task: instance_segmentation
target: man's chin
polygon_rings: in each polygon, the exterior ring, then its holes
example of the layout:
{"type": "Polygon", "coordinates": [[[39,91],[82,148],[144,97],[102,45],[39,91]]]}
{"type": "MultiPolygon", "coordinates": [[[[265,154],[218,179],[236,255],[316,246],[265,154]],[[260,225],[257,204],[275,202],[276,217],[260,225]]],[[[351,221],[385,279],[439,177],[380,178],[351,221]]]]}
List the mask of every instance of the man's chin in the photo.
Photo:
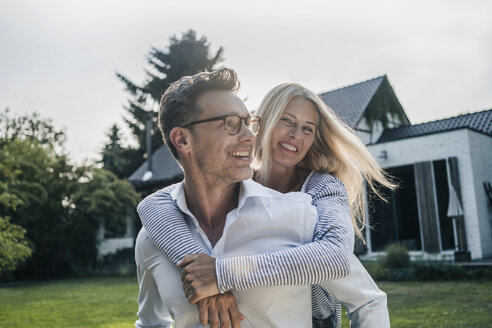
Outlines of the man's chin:
{"type": "Polygon", "coordinates": [[[253,169],[250,167],[244,167],[242,168],[241,168],[236,176],[238,182],[241,181],[251,179],[253,176],[253,169]]]}

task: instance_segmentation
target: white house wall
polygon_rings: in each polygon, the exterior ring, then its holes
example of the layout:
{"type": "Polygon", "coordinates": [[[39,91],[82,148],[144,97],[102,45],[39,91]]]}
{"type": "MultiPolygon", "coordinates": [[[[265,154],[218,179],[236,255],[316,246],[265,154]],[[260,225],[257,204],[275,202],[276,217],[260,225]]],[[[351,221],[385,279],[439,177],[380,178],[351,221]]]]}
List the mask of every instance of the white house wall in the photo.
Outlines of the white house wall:
{"type": "Polygon", "coordinates": [[[474,181],[474,186],[475,196],[474,201],[476,202],[477,216],[479,219],[479,227],[481,247],[483,257],[488,257],[492,256],[492,208],[487,197],[483,186],[483,182],[487,181],[492,183],[492,137],[487,136],[473,131],[469,131],[469,144],[474,181]]]}
{"type": "MultiPolygon", "coordinates": [[[[382,167],[386,168],[412,164],[418,162],[440,160],[454,156],[458,158],[458,163],[465,216],[467,240],[469,250],[473,259],[478,259],[483,257],[481,236],[485,237],[489,240],[485,244],[490,245],[490,234],[487,236],[481,234],[480,229],[483,224],[479,224],[479,215],[477,207],[477,191],[482,184],[475,186],[476,181],[480,179],[474,176],[474,170],[470,150],[470,133],[477,134],[467,129],[453,131],[411,138],[373,145],[368,146],[370,152],[382,167]],[[380,157],[381,151],[386,151],[387,155],[386,159],[380,157]]],[[[485,140],[478,140],[473,134],[471,141],[481,143],[485,140]]],[[[482,147],[486,147],[486,143],[482,146],[476,146],[478,153],[482,147]]],[[[482,151],[482,156],[486,156],[485,151],[482,151]]]]}
{"type": "Polygon", "coordinates": [[[104,256],[109,254],[113,254],[120,250],[128,248],[133,248],[134,244],[134,239],[131,237],[122,237],[120,238],[106,238],[99,242],[98,247],[98,255],[100,256],[104,256]]]}

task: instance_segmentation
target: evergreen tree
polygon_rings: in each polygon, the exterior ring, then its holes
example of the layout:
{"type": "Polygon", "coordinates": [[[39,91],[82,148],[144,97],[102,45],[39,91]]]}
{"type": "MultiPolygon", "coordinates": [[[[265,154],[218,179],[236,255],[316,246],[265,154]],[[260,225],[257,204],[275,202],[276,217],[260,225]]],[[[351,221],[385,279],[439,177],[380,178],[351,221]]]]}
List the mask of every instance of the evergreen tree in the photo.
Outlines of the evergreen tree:
{"type": "Polygon", "coordinates": [[[132,172],[128,170],[128,162],[125,154],[128,150],[123,148],[121,141],[121,131],[117,124],[113,124],[107,136],[108,140],[104,147],[102,151],[102,161],[104,168],[112,172],[119,178],[128,177],[132,172]]]}
{"type": "MultiPolygon", "coordinates": [[[[117,77],[123,82],[130,96],[125,109],[128,115],[123,117],[138,145],[136,148],[129,147],[121,150],[120,166],[114,166],[111,161],[104,161],[105,150],[112,145],[107,144],[103,153],[103,167],[112,171],[121,178],[122,171],[127,177],[142,164],[145,159],[146,149],[146,121],[150,118],[152,122],[152,148],[154,152],[162,143],[161,135],[158,129],[157,118],[158,105],[161,96],[170,84],[176,81],[183,76],[192,75],[202,71],[213,70],[218,63],[222,61],[223,48],[221,46],[215,54],[211,54],[210,45],[205,36],[198,38],[196,32],[190,29],[186,32],[182,33],[180,38],[173,36],[169,39],[169,45],[167,51],[152,47],[147,57],[150,68],[145,69],[146,79],[142,85],[137,84],[118,72],[117,77]]],[[[110,139],[110,144],[114,141],[110,139]]]]}

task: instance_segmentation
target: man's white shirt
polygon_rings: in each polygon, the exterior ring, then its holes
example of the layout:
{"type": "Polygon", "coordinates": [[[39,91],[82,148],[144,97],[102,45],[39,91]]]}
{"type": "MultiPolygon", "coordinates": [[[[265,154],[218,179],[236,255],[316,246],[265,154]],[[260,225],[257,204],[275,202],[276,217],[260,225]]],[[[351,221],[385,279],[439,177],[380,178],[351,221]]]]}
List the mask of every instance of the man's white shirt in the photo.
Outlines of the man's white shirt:
{"type": "MultiPolygon", "coordinates": [[[[180,210],[185,213],[187,223],[194,237],[212,257],[230,257],[277,251],[299,246],[312,241],[317,219],[317,212],[309,195],[299,192],[283,194],[264,187],[250,180],[240,181],[240,192],[237,208],[228,213],[222,236],[213,248],[207,237],[192,214],[187,207],[183,184],[180,184],[171,194],[180,210]]],[[[143,228],[137,237],[136,248],[137,276],[140,290],[138,299],[139,309],[136,327],[181,327],[201,327],[196,305],[190,305],[184,295],[179,270],[152,242],[143,228]]],[[[311,299],[310,286],[276,286],[254,288],[243,291],[233,291],[240,311],[247,318],[240,323],[242,328],[255,327],[311,327],[311,299]]]]}

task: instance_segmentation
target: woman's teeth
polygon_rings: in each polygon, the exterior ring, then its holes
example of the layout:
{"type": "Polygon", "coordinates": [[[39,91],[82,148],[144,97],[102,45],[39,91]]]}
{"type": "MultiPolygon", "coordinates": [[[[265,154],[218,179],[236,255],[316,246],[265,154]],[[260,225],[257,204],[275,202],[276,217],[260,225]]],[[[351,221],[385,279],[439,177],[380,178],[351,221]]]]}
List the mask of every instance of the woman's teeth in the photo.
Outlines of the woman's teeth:
{"type": "Polygon", "coordinates": [[[281,146],[291,151],[297,152],[297,148],[296,147],[286,143],[280,143],[281,146]]]}

